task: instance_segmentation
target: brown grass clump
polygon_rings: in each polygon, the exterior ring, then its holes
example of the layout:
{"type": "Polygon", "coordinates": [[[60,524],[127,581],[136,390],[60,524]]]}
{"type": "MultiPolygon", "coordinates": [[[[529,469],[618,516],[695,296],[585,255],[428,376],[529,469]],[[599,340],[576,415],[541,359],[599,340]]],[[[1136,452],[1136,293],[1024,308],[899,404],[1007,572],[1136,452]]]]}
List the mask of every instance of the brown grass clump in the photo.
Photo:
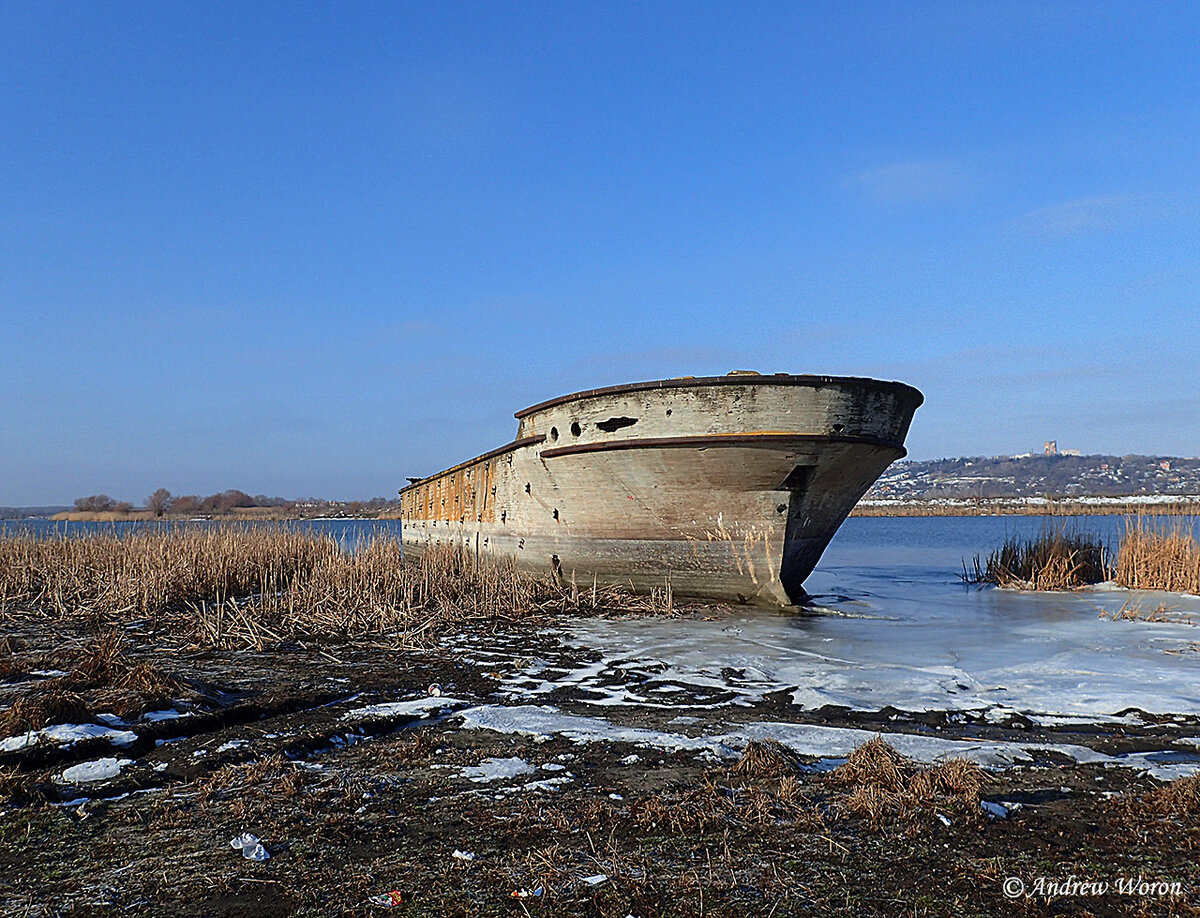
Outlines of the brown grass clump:
{"type": "Polygon", "coordinates": [[[1164,522],[1158,518],[1139,517],[1126,519],[1126,530],[1118,553],[1115,578],[1119,585],[1130,588],[1179,592],[1200,593],[1200,546],[1193,537],[1193,520],[1164,522]]]}
{"type": "Polygon", "coordinates": [[[0,735],[8,735],[42,728],[51,724],[89,722],[92,717],[89,706],[80,694],[53,683],[47,690],[39,694],[19,698],[6,710],[0,713],[0,735]]]}
{"type": "Polygon", "coordinates": [[[96,686],[106,686],[111,684],[128,669],[128,665],[124,657],[124,640],[116,629],[103,632],[87,643],[77,654],[75,664],[70,677],[73,682],[96,686]]]}
{"type": "Polygon", "coordinates": [[[1141,806],[1149,813],[1159,816],[1188,819],[1200,823],[1200,773],[1175,780],[1142,795],[1140,799],[1141,806]]]}
{"type": "Polygon", "coordinates": [[[903,756],[880,737],[875,737],[853,751],[846,762],[825,777],[825,783],[840,792],[840,798],[834,801],[833,809],[864,818],[875,831],[891,823],[915,824],[923,817],[944,809],[972,822],[981,820],[980,793],[986,776],[976,764],[958,758],[925,769],[903,756]]]}
{"type": "Polygon", "coordinates": [[[963,580],[972,583],[987,583],[1027,590],[1069,590],[1109,580],[1113,573],[1107,548],[1093,536],[1079,533],[1046,532],[1033,539],[1009,538],[982,563],[978,554],[974,558],[973,571],[967,571],[964,561],[963,580]]]}
{"type": "Polygon", "coordinates": [[[748,742],[739,760],[733,768],[733,773],[741,777],[750,779],[763,778],[781,778],[795,774],[798,769],[799,759],[796,753],[785,745],[775,740],[769,739],[762,741],[752,740],[748,742]]]}
{"type": "Polygon", "coordinates": [[[730,794],[709,777],[704,777],[698,786],[686,790],[681,793],[669,792],[654,794],[637,800],[631,807],[631,815],[636,824],[647,829],[668,829],[674,834],[706,833],[736,819],[736,809],[730,794]]]}
{"type": "Polygon", "coordinates": [[[38,729],[52,724],[92,722],[92,711],[109,711],[124,717],[135,716],[169,701],[195,695],[192,687],[150,663],[133,663],[126,657],[124,640],[117,630],[109,630],[101,633],[73,653],[73,669],[68,675],[33,686],[31,694],[21,697],[8,709],[0,713],[0,732],[38,729]]]}
{"type": "Polygon", "coordinates": [[[2,636],[0,640],[0,678],[24,671],[18,658],[24,648],[20,641],[10,636],[2,636]]]}

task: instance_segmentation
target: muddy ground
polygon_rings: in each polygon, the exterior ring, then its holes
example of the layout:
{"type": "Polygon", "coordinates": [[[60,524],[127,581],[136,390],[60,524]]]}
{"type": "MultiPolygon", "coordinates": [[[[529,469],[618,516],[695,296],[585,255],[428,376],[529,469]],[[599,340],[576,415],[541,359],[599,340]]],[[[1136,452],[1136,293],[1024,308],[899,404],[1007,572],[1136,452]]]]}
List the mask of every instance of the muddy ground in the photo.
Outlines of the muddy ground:
{"type": "Polygon", "coordinates": [[[533,625],[453,639],[430,651],[400,651],[383,640],[321,645],[284,644],[240,651],[203,649],[139,623],[124,626],[106,678],[73,676],[98,637],[84,625],[11,615],[0,681],[0,709],[50,694],[67,698],[80,723],[103,723],[127,733],[121,746],[101,737],[65,744],[46,742],[0,753],[0,913],[7,915],[530,915],[631,916],[772,915],[1200,915],[1200,802],[1181,794],[1169,807],[1154,795],[1158,783],[1130,769],[1074,765],[1052,754],[986,777],[983,800],[1022,805],[1006,818],[990,818],[970,797],[951,797],[872,817],[828,776],[838,762],[798,760],[760,771],[737,766],[739,750],[658,748],[624,740],[578,742],[567,737],[467,727],[471,711],[534,703],[617,724],[692,736],[719,732],[732,723],[790,720],[891,732],[1082,744],[1110,753],[1169,748],[1200,730],[1193,718],[1144,718],[1145,723],[1046,730],[1026,722],[976,724],[960,715],[797,711],[783,694],[734,708],[720,694],[652,707],[625,705],[599,710],[573,686],[528,700],[514,686],[533,660],[574,666],[590,654],[533,625]],[[109,759],[129,760],[107,781],[63,780],[73,766],[109,759]],[[269,858],[251,861],[229,843],[244,832],[257,836],[269,858]],[[1117,881],[1139,879],[1168,887],[1121,889],[1117,881]],[[1037,880],[1066,884],[1058,894],[1037,880]]]}

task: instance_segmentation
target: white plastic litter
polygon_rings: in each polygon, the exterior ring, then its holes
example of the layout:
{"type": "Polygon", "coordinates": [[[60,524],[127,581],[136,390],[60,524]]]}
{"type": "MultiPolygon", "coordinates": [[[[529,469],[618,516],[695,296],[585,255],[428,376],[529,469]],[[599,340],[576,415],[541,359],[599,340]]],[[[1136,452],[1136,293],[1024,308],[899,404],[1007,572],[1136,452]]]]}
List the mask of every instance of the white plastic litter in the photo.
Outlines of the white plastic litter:
{"type": "Polygon", "coordinates": [[[581,882],[594,886],[600,885],[609,879],[606,874],[599,874],[583,878],[581,882]]]}
{"type": "Polygon", "coordinates": [[[471,852],[455,849],[452,854],[452,858],[465,862],[470,862],[476,860],[476,855],[471,852]]]}
{"type": "Polygon", "coordinates": [[[230,844],[233,849],[240,850],[245,858],[256,861],[266,861],[270,856],[257,837],[249,833],[244,833],[230,840],[230,844]]]}
{"type": "Polygon", "coordinates": [[[981,801],[981,807],[992,819],[1006,819],[1015,811],[1020,808],[1020,804],[1016,803],[1003,802],[981,801]]]}
{"type": "Polygon", "coordinates": [[[939,820],[947,827],[951,826],[952,822],[950,818],[943,814],[939,813],[937,815],[939,820]]]}

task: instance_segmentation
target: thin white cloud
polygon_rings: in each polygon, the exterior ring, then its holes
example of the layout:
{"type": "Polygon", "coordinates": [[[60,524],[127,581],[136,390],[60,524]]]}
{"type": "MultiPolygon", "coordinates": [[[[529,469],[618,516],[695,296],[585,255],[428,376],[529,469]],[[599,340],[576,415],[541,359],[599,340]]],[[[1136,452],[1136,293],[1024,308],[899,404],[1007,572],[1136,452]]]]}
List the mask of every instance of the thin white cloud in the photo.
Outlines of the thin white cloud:
{"type": "Polygon", "coordinates": [[[1033,235],[1054,238],[1076,235],[1100,234],[1169,217],[1180,209],[1183,201],[1160,195],[1129,193],[1078,198],[1036,209],[1014,219],[1008,224],[1013,228],[1033,235]]]}
{"type": "Polygon", "coordinates": [[[962,194],[970,185],[969,179],[958,164],[947,161],[913,161],[892,163],[855,173],[847,177],[847,184],[868,199],[878,203],[899,204],[925,202],[948,199],[962,194]]]}
{"type": "Polygon", "coordinates": [[[1107,233],[1122,226],[1141,220],[1152,207],[1153,199],[1142,194],[1102,194],[1089,198],[1078,198],[1031,211],[1015,220],[1016,226],[1044,236],[1063,236],[1096,233],[1107,233]]]}

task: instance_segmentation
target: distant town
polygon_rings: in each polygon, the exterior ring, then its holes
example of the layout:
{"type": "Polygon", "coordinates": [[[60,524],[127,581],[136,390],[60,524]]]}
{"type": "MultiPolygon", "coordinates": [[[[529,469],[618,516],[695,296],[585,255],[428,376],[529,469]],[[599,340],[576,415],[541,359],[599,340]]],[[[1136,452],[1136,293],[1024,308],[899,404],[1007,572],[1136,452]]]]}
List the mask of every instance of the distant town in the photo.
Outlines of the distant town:
{"type": "Polygon", "coordinates": [[[897,462],[887,469],[863,499],[865,506],[923,502],[958,503],[1003,501],[1007,500],[1162,504],[1200,500],[1200,457],[1082,455],[1079,449],[1060,448],[1056,441],[1046,441],[1041,452],[1027,452],[1014,455],[897,462]]]}

